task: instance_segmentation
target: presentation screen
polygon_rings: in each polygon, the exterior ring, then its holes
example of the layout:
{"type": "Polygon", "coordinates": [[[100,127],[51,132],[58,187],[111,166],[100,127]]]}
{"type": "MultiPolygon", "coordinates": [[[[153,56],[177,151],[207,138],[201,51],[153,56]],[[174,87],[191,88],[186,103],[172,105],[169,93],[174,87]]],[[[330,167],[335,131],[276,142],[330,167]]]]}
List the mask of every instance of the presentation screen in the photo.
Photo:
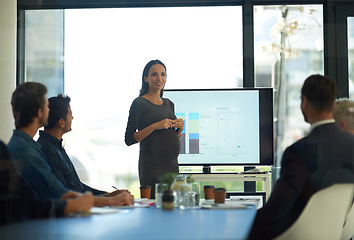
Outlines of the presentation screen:
{"type": "Polygon", "coordinates": [[[163,97],[171,100],[174,104],[176,117],[184,119],[185,125],[180,141],[181,147],[178,159],[179,165],[243,165],[247,166],[260,165],[273,165],[274,152],[273,141],[273,88],[255,88],[249,89],[241,88],[239,89],[207,89],[197,90],[193,89],[165,90],[163,97]]]}

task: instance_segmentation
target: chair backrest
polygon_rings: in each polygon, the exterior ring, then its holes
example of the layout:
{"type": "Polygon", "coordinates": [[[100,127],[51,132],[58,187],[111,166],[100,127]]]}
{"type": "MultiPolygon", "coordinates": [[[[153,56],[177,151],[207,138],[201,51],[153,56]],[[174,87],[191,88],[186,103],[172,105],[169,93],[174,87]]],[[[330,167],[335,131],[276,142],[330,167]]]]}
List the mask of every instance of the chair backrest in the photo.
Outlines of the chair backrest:
{"type": "Polygon", "coordinates": [[[348,240],[354,237],[354,203],[353,203],[347,214],[345,223],[343,227],[343,230],[341,240],[348,240]]]}
{"type": "MultiPolygon", "coordinates": [[[[335,182],[354,182],[354,176],[352,172],[347,169],[330,169],[326,174],[323,183],[323,187],[327,187],[331,185],[335,182]]],[[[344,226],[343,225],[343,230],[341,240],[349,240],[353,237],[354,233],[354,206],[353,203],[347,214],[344,226]]]]}
{"type": "Polygon", "coordinates": [[[14,194],[17,187],[18,172],[17,169],[12,161],[11,161],[9,153],[7,148],[5,144],[0,140],[0,197],[4,195],[13,194],[14,194]]]}
{"type": "Polygon", "coordinates": [[[10,159],[10,155],[8,150],[5,144],[5,143],[0,140],[0,159],[10,159]]]}
{"type": "Polygon", "coordinates": [[[286,231],[276,238],[276,240],[285,240],[312,239],[331,240],[340,239],[342,235],[342,231],[345,221],[347,213],[351,206],[354,195],[354,184],[350,183],[342,183],[338,184],[335,184],[329,187],[316,192],[310,199],[305,208],[297,220],[286,231]]]}

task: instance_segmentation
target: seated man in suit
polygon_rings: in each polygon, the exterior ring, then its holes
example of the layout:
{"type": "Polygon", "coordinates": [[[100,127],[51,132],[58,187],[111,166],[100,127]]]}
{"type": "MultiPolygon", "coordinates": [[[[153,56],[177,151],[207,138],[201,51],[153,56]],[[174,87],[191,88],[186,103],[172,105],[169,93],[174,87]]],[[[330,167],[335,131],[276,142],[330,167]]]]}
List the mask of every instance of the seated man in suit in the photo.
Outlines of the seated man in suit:
{"type": "MultiPolygon", "coordinates": [[[[64,196],[69,196],[77,197],[83,195],[81,193],[69,190],[61,183],[51,171],[51,169],[47,162],[45,155],[42,151],[39,144],[32,139],[40,127],[47,125],[48,115],[49,115],[48,100],[46,96],[47,89],[43,84],[32,82],[27,82],[18,86],[12,95],[11,103],[14,117],[16,130],[14,130],[13,134],[7,146],[12,158],[18,167],[21,174],[34,191],[36,197],[42,200],[47,200],[58,199],[64,196]]],[[[135,202],[133,198],[129,193],[125,192],[113,197],[94,197],[94,206],[117,205],[131,205],[135,202]]]]}
{"type": "Polygon", "coordinates": [[[333,115],[336,122],[340,128],[349,133],[354,134],[354,101],[347,99],[339,99],[334,103],[334,108],[333,115]]]}
{"type": "Polygon", "coordinates": [[[93,205],[94,200],[92,194],[88,193],[79,197],[65,200],[65,194],[61,200],[40,200],[35,197],[32,189],[18,172],[14,164],[11,159],[5,144],[0,140],[0,224],[9,224],[14,222],[37,218],[54,217],[59,217],[72,212],[81,211],[88,211],[93,205]]]}
{"type": "MultiPolygon", "coordinates": [[[[310,130],[309,134],[286,149],[282,157],[280,177],[276,183],[271,195],[264,207],[258,210],[255,221],[248,239],[272,239],[278,236],[294,223],[301,213],[311,196],[316,192],[322,189],[326,173],[333,169],[347,169],[351,175],[354,173],[354,135],[342,131],[335,123],[332,112],[334,102],[336,98],[336,86],[334,81],[327,77],[319,75],[311,75],[304,82],[301,92],[301,108],[305,121],[311,124],[310,130]]],[[[337,182],[335,179],[332,184],[337,182]]]]}
{"type": "Polygon", "coordinates": [[[66,188],[72,190],[80,192],[91,191],[95,195],[99,195],[112,196],[117,195],[128,190],[119,190],[109,193],[95,189],[81,182],[75,169],[73,164],[62,145],[62,136],[71,130],[73,116],[70,104],[70,97],[65,97],[60,94],[56,97],[52,97],[48,99],[50,112],[49,111],[48,124],[44,127],[44,131],[39,131],[40,138],[36,141],[40,144],[43,151],[46,156],[47,161],[52,170],[52,172],[66,188]]]}

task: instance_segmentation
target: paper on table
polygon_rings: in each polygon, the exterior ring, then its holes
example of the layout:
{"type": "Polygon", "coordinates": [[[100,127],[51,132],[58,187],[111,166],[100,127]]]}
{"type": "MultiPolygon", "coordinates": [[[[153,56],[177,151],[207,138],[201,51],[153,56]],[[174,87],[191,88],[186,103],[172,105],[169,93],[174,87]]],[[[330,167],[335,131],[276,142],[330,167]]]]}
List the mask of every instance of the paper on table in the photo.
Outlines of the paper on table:
{"type": "Polygon", "coordinates": [[[105,207],[92,207],[89,211],[79,212],[74,212],[69,214],[69,216],[79,217],[83,217],[90,216],[96,214],[106,214],[113,213],[117,213],[120,211],[117,209],[113,209],[105,207]]]}
{"type": "Polygon", "coordinates": [[[205,209],[246,209],[247,207],[246,205],[240,204],[214,204],[210,205],[203,205],[202,208],[205,209]]]}
{"type": "Polygon", "coordinates": [[[203,203],[202,208],[209,209],[243,209],[247,208],[247,205],[245,204],[232,201],[225,201],[225,203],[211,204],[204,204],[203,203]]]}
{"type": "Polygon", "coordinates": [[[134,203],[134,205],[117,206],[111,206],[111,208],[116,209],[125,209],[140,208],[147,208],[151,206],[152,205],[138,203],[134,203]]]}
{"type": "Polygon", "coordinates": [[[141,199],[135,199],[134,201],[134,205],[124,206],[111,206],[111,208],[115,208],[119,209],[124,208],[122,209],[137,208],[142,208],[149,207],[155,205],[155,200],[151,199],[143,198],[141,199]]]}
{"type": "Polygon", "coordinates": [[[143,198],[140,202],[140,205],[150,205],[151,206],[155,205],[155,200],[153,199],[145,199],[147,200],[144,199],[143,201],[143,198]]]}
{"type": "Polygon", "coordinates": [[[90,209],[90,213],[95,214],[103,214],[114,213],[118,213],[119,211],[118,209],[114,209],[106,207],[93,207],[90,209]]]}
{"type": "Polygon", "coordinates": [[[247,205],[253,205],[257,207],[257,209],[261,208],[263,205],[263,201],[262,196],[243,196],[245,197],[239,196],[230,196],[230,201],[236,202],[247,205]]]}

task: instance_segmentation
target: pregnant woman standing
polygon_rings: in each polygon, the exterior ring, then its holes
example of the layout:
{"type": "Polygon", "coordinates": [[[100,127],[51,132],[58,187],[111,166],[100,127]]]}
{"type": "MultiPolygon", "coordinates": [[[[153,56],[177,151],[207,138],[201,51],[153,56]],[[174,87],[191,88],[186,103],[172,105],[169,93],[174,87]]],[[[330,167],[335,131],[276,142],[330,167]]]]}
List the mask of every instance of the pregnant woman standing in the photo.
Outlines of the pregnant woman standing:
{"type": "Polygon", "coordinates": [[[183,119],[176,119],[173,102],[166,98],[163,98],[163,90],[165,86],[167,74],[165,65],[160,60],[151,60],[145,67],[143,71],[142,82],[142,86],[139,97],[134,100],[130,108],[128,121],[125,136],[125,141],[128,146],[140,142],[139,167],[139,179],[141,185],[151,186],[151,197],[154,198],[155,194],[155,183],[159,183],[159,178],[166,173],[178,173],[179,169],[177,159],[180,149],[180,145],[179,138],[184,127],[184,123],[183,119]]]}

